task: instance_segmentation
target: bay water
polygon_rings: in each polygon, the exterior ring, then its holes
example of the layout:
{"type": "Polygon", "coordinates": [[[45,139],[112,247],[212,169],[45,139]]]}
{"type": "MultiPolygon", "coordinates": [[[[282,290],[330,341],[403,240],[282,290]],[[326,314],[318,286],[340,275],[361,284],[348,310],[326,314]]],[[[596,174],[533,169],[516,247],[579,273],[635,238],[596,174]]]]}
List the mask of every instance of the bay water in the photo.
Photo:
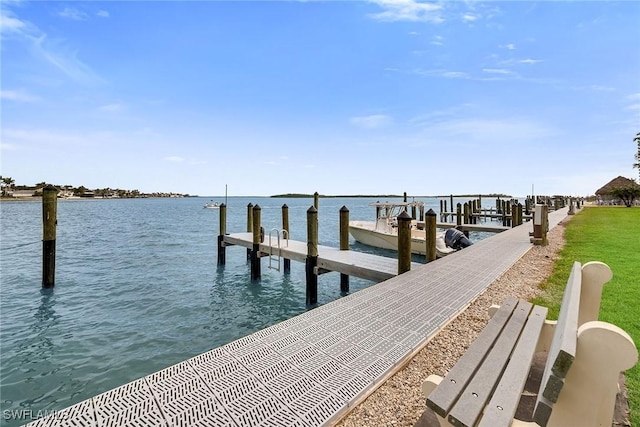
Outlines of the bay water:
{"type": "MultiPolygon", "coordinates": [[[[245,247],[227,247],[226,266],[217,266],[217,238],[219,230],[219,210],[202,208],[207,201],[225,202],[219,198],[167,198],[62,200],[58,201],[55,288],[42,290],[42,201],[0,202],[0,397],[3,425],[20,425],[47,413],[61,409],[234,340],[311,309],[305,303],[305,264],[292,261],[290,275],[268,268],[268,259],[262,259],[262,280],[251,282],[245,247]]],[[[265,232],[282,226],[282,204],[289,206],[290,239],[306,241],[306,212],[313,202],[310,198],[229,197],[227,201],[227,233],[246,231],[247,204],[259,204],[265,232]]],[[[368,203],[387,199],[371,198],[320,198],[319,209],[319,244],[339,247],[339,209],[346,205],[352,220],[373,220],[376,212],[368,203]]],[[[318,304],[322,305],[341,297],[338,272],[318,276],[318,304]]],[[[358,244],[351,238],[350,249],[394,257],[395,253],[358,244]]],[[[374,285],[371,281],[350,277],[350,293],[374,285]]],[[[415,198],[425,202],[425,208],[439,211],[439,200],[435,198],[415,198]]],[[[473,242],[489,236],[485,233],[470,233],[473,242]]],[[[416,256],[413,261],[423,262],[424,258],[416,256]]],[[[468,199],[453,199],[457,203],[468,199]]]]}

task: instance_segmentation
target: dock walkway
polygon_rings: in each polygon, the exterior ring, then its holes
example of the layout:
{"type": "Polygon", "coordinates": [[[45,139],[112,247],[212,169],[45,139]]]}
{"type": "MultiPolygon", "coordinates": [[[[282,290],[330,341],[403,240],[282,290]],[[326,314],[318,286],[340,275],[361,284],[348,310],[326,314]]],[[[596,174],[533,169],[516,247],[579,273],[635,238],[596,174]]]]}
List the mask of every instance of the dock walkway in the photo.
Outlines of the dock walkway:
{"type": "MultiPolygon", "coordinates": [[[[481,241],[468,248],[327,304],[175,365],[89,399],[37,421],[33,425],[114,426],[128,425],[217,426],[318,426],[329,424],[343,414],[362,396],[390,375],[416,352],[449,321],[463,310],[496,279],[532,247],[529,239],[530,223],[519,226],[481,241]]],[[[568,213],[566,208],[549,214],[549,227],[555,227],[568,213]]]]}

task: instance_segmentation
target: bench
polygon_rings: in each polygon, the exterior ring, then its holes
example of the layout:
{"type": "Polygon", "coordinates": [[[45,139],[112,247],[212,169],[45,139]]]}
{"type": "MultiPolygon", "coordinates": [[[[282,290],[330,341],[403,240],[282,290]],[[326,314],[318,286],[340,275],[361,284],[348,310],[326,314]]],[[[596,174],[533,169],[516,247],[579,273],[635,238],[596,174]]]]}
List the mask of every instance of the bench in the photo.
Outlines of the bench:
{"type": "Polygon", "coordinates": [[[597,321],[603,285],[613,277],[608,265],[598,262],[590,262],[583,265],[575,261],[565,290],[557,322],[546,320],[547,308],[511,297],[507,298],[501,306],[490,308],[492,318],[473,343],[444,378],[431,374],[423,384],[423,392],[427,400],[427,405],[436,415],[441,426],[555,426],[566,427],[611,426],[620,373],[634,366],[638,359],[638,352],[632,340],[625,331],[609,323],[597,321]],[[547,354],[532,420],[514,419],[534,358],[547,354]]]}

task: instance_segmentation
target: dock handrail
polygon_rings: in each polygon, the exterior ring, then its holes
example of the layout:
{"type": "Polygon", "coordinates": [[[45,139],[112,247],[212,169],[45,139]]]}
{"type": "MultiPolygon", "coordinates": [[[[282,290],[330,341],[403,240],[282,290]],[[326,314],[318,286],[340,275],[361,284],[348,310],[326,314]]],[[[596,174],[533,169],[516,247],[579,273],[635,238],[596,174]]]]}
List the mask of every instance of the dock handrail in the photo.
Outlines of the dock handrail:
{"type": "Polygon", "coordinates": [[[280,250],[281,246],[280,242],[281,238],[281,235],[286,244],[285,247],[288,247],[288,241],[289,239],[287,230],[284,229],[280,230],[276,228],[272,228],[269,233],[269,264],[268,268],[273,269],[280,272],[281,262],[280,250]],[[274,232],[277,238],[277,246],[278,250],[277,255],[277,267],[272,266],[272,261],[274,258],[272,240],[272,236],[274,232]]]}

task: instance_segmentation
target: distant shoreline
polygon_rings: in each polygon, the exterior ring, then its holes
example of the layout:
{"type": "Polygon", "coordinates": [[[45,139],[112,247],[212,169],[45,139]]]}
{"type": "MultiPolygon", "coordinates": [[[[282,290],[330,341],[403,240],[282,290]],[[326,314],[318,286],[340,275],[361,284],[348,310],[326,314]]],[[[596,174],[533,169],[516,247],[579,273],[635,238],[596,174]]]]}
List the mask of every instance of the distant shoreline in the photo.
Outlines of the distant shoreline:
{"type": "MultiPolygon", "coordinates": [[[[451,195],[439,195],[435,196],[429,195],[407,195],[408,198],[443,198],[456,197],[473,198],[475,197],[492,198],[498,197],[503,198],[511,198],[511,195],[501,194],[468,194],[458,195],[455,194],[451,195]]],[[[392,194],[388,195],[324,195],[320,194],[319,198],[403,198],[405,195],[396,195],[392,194]]],[[[313,198],[314,194],[308,194],[289,193],[285,194],[271,195],[270,198],[313,198]]]]}
{"type": "MultiPolygon", "coordinates": [[[[191,198],[219,198],[225,196],[207,196],[187,195],[189,196],[175,197],[152,196],[144,197],[82,197],[58,198],[58,200],[71,201],[94,200],[111,200],[156,198],[182,198],[186,199],[191,198]]],[[[479,197],[486,198],[511,198],[511,195],[501,194],[490,194],[486,195],[470,194],[465,194],[461,195],[435,195],[437,196],[426,195],[406,196],[410,199],[421,198],[434,198],[445,199],[450,197],[459,198],[475,198],[479,197]]],[[[385,194],[381,195],[324,195],[320,194],[318,198],[378,198],[382,199],[403,198],[404,195],[385,194]]],[[[307,194],[289,193],[287,194],[280,194],[268,196],[229,196],[229,198],[255,198],[259,197],[264,198],[313,198],[314,194],[307,194]]],[[[43,196],[18,197],[0,197],[0,202],[18,202],[41,201],[43,196]]]]}

